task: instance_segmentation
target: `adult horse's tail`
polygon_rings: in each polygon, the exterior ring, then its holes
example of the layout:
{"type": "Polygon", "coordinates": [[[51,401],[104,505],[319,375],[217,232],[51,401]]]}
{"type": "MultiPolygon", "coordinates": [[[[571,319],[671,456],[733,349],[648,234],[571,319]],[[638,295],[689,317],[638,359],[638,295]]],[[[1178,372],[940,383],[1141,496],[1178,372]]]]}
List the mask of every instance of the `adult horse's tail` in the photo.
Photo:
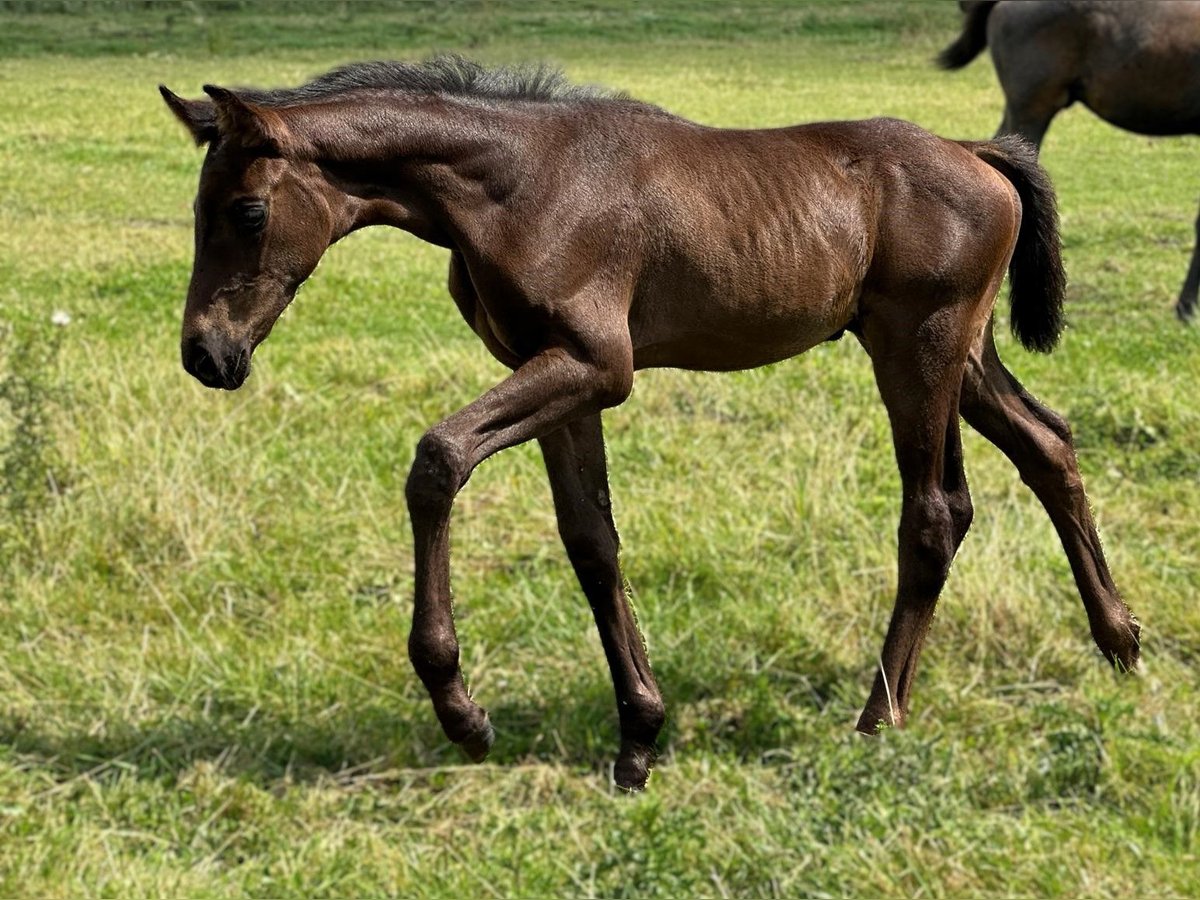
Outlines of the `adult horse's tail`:
{"type": "Polygon", "coordinates": [[[1061,259],[1061,246],[1055,193],[1047,173],[1038,163],[1036,149],[1022,138],[1010,135],[987,142],[969,142],[965,145],[978,157],[1000,172],[1016,189],[1022,205],[1022,219],[1009,269],[1011,314],[1011,327],[1014,334],[1027,349],[1042,352],[1053,350],[1064,327],[1063,306],[1066,278],[1061,259]]]}
{"type": "Polygon", "coordinates": [[[940,52],[935,61],[939,66],[948,70],[954,70],[964,67],[974,59],[987,45],[987,19],[997,0],[979,0],[979,2],[963,4],[965,17],[962,31],[957,39],[940,52]]]}

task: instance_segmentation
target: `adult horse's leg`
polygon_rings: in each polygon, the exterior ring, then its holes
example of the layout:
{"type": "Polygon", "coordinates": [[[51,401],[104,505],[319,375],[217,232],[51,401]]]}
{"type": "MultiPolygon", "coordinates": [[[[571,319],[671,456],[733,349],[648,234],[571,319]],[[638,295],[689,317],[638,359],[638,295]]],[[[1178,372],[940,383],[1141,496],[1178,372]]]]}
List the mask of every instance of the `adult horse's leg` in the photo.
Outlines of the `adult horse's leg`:
{"type": "Polygon", "coordinates": [[[459,648],[453,620],[449,576],[449,521],[454,498],[479,463],[497,451],[555,431],[568,422],[622,402],[632,386],[632,354],[627,335],[612,334],[608,339],[575,337],[570,350],[554,348],[535,355],[492,390],[427,432],[419,443],[406,489],[415,543],[415,600],[409,651],[412,663],[430,694],[437,715],[449,740],[461,745],[472,759],[483,760],[493,742],[493,732],[485,711],[468,696],[459,665],[459,648]]]}
{"type": "Polygon", "coordinates": [[[1119,596],[1108,569],[1078,469],[1070,430],[1066,421],[1031,397],[1001,362],[996,351],[990,322],[970,353],[965,370],[960,410],[967,422],[1001,450],[1016,465],[1023,481],[1030,486],[1047,510],[1065,548],[1098,647],[1113,664],[1128,670],[1136,666],[1139,656],[1139,626],[1119,596]]]}
{"type": "Polygon", "coordinates": [[[617,785],[630,791],[643,789],[656,755],[656,741],[666,714],[634,616],[628,604],[618,560],[619,539],[611,513],[601,418],[596,413],[539,439],[553,494],[560,535],[595,619],[615,687],[622,742],[613,775],[617,785]]]}
{"type": "MultiPolygon", "coordinates": [[[[1039,148],[1053,117],[1072,103],[1072,87],[1078,80],[1078,75],[1068,59],[1038,43],[1029,41],[1018,32],[1011,32],[1007,37],[999,36],[991,46],[993,61],[1005,98],[1005,109],[997,135],[1017,134],[1039,148]]],[[[1011,16],[1018,6],[1004,12],[1011,16]]]]}
{"type": "Polygon", "coordinates": [[[1200,292],[1200,216],[1198,216],[1195,226],[1196,239],[1188,272],[1176,305],[1176,313],[1179,319],[1184,322],[1189,322],[1194,316],[1200,292]]]}
{"type": "Polygon", "coordinates": [[[1001,123],[996,133],[996,137],[1008,135],[1018,135],[1028,141],[1039,150],[1052,118],[1063,107],[1033,108],[1015,105],[1012,100],[1007,100],[1001,123]]]}
{"type": "Polygon", "coordinates": [[[896,600],[873,687],[856,728],[871,735],[882,725],[904,725],[917,661],[953,557],[970,523],[970,502],[962,467],[957,410],[963,351],[956,339],[954,321],[942,321],[946,328],[937,339],[920,340],[915,330],[897,322],[891,331],[875,317],[868,315],[863,341],[872,357],[877,383],[890,419],[903,493],[899,537],[899,573],[896,600]]]}

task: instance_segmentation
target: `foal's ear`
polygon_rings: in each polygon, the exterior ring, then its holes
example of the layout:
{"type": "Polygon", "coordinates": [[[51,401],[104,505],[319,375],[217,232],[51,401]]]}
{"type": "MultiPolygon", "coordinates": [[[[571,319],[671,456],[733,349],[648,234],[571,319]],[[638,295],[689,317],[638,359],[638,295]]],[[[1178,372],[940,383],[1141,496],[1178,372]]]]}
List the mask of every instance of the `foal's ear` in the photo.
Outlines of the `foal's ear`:
{"type": "Polygon", "coordinates": [[[176,95],[164,85],[159,85],[159,91],[167,105],[181,123],[187,127],[197,145],[202,145],[216,139],[218,133],[214,104],[204,100],[187,100],[176,95]]]}
{"type": "Polygon", "coordinates": [[[283,155],[291,140],[291,134],[283,119],[275,110],[246,102],[231,91],[212,85],[204,85],[203,89],[214,101],[217,129],[223,137],[232,138],[245,147],[271,155],[283,155]]]}

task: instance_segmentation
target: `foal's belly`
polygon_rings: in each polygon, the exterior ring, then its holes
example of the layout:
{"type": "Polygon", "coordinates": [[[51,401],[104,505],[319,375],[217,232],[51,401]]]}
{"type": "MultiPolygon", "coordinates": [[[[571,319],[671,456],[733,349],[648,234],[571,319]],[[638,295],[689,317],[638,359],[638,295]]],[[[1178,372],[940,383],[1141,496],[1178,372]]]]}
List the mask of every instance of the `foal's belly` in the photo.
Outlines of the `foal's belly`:
{"type": "Polygon", "coordinates": [[[634,350],[634,368],[667,367],[711,371],[725,371],[754,368],[795,356],[841,332],[853,318],[857,296],[851,286],[830,290],[761,291],[750,294],[670,292],[637,300],[630,314],[630,332],[634,350]]]}
{"type": "Polygon", "coordinates": [[[809,333],[789,341],[774,341],[768,344],[747,342],[730,336],[699,332],[679,335],[665,340],[634,347],[634,369],[659,368],[673,368],[714,372],[752,369],[793,357],[840,333],[841,327],[834,327],[819,334],[809,333]]]}
{"type": "Polygon", "coordinates": [[[855,185],[846,182],[839,170],[819,165],[788,143],[788,153],[757,160],[740,179],[735,165],[723,174],[694,179],[706,189],[678,190],[659,204],[649,232],[656,240],[646,268],[640,274],[628,316],[636,368],[667,367],[719,371],[753,368],[795,356],[837,334],[853,320],[870,253],[869,217],[855,185]]]}

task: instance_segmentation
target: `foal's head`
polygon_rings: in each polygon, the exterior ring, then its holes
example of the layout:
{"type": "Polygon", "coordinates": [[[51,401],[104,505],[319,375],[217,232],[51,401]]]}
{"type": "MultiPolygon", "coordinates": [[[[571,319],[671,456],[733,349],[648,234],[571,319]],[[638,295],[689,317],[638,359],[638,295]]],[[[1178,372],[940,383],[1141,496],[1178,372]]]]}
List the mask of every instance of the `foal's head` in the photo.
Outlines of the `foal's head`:
{"type": "Polygon", "coordinates": [[[316,165],[306,159],[301,140],[291,132],[278,110],[248,102],[224,88],[204,87],[211,100],[186,101],[160,86],[164,101],[200,145],[208,144],[195,201],[195,256],[182,327],[181,351],[184,368],[206,386],[231,390],[241,387],[249,372],[251,355],[291,300],[300,284],[311,274],[327,247],[348,230],[344,198],[322,178],[316,165]]]}

